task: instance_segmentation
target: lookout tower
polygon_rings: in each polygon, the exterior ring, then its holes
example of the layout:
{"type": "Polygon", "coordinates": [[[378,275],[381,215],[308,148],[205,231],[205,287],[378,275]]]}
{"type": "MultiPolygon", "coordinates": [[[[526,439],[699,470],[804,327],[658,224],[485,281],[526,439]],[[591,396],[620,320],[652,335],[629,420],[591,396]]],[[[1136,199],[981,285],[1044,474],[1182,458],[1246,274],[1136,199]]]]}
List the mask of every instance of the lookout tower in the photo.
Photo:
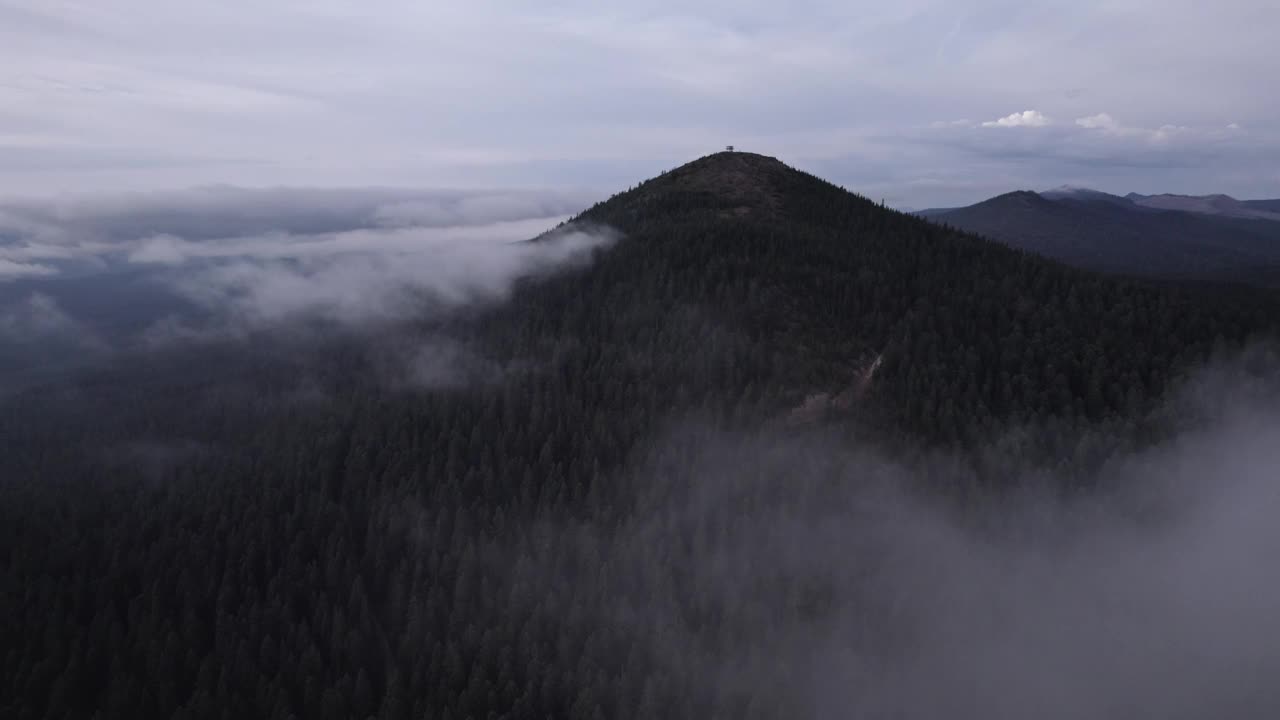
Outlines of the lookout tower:
{"type": "Polygon", "coordinates": [[[734,146],[732,145],[727,145],[725,149],[726,152],[733,152],[734,150],[734,146]]]}

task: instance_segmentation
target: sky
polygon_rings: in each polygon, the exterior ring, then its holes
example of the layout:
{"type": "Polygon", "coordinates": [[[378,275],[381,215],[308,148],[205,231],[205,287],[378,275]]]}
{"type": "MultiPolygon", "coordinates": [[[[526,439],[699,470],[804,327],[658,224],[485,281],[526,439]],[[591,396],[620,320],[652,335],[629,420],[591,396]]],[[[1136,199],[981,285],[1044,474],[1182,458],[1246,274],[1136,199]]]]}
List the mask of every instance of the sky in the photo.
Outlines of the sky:
{"type": "Polygon", "coordinates": [[[210,186],[382,187],[555,189],[606,195],[728,144],[769,155],[901,208],[964,204],[1013,189],[1046,189],[1066,184],[1119,192],[1224,192],[1243,198],[1280,197],[1280,96],[1273,91],[1280,64],[1280,5],[1270,0],[1167,0],[803,2],[635,0],[627,3],[466,1],[220,0],[0,0],[0,197],[20,197],[210,186]]]}

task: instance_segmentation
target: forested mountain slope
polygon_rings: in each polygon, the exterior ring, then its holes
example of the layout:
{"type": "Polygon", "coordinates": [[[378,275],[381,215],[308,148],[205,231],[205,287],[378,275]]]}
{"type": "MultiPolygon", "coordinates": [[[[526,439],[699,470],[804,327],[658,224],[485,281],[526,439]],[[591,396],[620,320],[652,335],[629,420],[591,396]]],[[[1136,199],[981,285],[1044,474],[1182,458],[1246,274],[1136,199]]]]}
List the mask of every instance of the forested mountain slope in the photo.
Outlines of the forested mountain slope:
{"type": "Polygon", "coordinates": [[[1273,213],[1280,213],[1280,199],[1270,199],[1266,200],[1251,200],[1243,201],[1243,204],[1247,207],[1273,213]]]}
{"type": "MultiPolygon", "coordinates": [[[[784,688],[714,683],[694,659],[720,658],[763,606],[786,626],[828,613],[830,588],[779,576],[724,601],[683,560],[704,543],[747,538],[762,508],[821,502],[811,478],[850,480],[816,456],[743,468],[742,496],[703,523],[632,532],[707,468],[691,459],[723,433],[790,435],[815,422],[839,442],[863,437],[899,457],[941,448],[964,454],[1014,427],[1043,429],[1038,451],[1053,459],[1090,427],[1135,443],[1161,430],[1145,418],[1186,367],[1273,331],[1277,307],[1268,295],[1200,295],[1090,274],[884,208],[765,156],[718,152],[655,178],[583,212],[574,226],[612,228],[621,237],[588,264],[524,281],[506,301],[349,332],[276,332],[131,356],[111,367],[8,397],[0,411],[0,585],[0,716],[17,718],[150,717],[459,718],[793,717],[815,711],[784,688]],[[465,369],[448,383],[425,388],[388,383],[378,369],[388,347],[450,348],[465,369]],[[673,660],[655,638],[670,631],[692,649],[673,660]],[[655,632],[658,606],[678,620],[655,632]]],[[[977,476],[977,487],[999,487],[1001,478],[977,476]]]]}
{"type": "Polygon", "coordinates": [[[886,209],[768,158],[740,153],[706,157],[589,210],[583,218],[618,227],[630,240],[602,260],[592,278],[597,283],[612,268],[655,266],[644,273],[656,286],[639,297],[684,296],[682,302],[715,307],[758,340],[774,343],[787,357],[779,374],[806,391],[816,388],[839,390],[871,356],[885,353],[874,393],[884,411],[895,413],[898,428],[946,442],[971,436],[985,425],[1049,415],[1092,420],[1134,412],[1159,395],[1177,366],[1206,356],[1215,340],[1237,342],[1270,324],[1271,298],[1266,293],[1204,297],[1081,272],[886,209]]]}

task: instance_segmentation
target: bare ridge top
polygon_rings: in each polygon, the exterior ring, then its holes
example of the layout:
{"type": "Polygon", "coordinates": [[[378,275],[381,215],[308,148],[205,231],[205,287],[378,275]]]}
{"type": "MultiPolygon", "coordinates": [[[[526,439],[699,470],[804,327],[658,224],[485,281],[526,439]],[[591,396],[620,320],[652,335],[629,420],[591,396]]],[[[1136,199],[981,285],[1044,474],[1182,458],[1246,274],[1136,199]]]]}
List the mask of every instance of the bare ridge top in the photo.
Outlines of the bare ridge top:
{"type": "Polygon", "coordinates": [[[745,208],[760,208],[777,209],[781,190],[789,175],[799,175],[798,171],[786,165],[774,157],[739,151],[724,151],[705,156],[670,171],[658,179],[665,189],[688,192],[707,193],[745,208]]]}

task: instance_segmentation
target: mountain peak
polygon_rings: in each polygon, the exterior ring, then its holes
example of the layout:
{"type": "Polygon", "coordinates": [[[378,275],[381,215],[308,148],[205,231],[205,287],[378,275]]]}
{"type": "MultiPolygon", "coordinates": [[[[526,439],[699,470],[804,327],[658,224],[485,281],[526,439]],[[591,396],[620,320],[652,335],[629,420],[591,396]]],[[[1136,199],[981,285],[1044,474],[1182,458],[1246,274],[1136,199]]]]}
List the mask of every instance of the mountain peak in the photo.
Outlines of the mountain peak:
{"type": "MultiPolygon", "coordinates": [[[[742,151],[723,151],[704,156],[656,176],[627,191],[614,196],[584,214],[585,219],[624,225],[644,221],[657,215],[680,216],[713,214],[722,219],[778,220],[787,217],[812,219],[813,198],[852,194],[826,181],[791,167],[774,157],[742,151]]],[[[865,197],[855,196],[859,201],[870,203],[865,197]]]]}
{"type": "Polygon", "coordinates": [[[1128,206],[1134,202],[1130,199],[1090,188],[1068,185],[1064,185],[1056,188],[1038,193],[1041,197],[1056,201],[1064,200],[1090,202],[1104,202],[1128,206]]]}
{"type": "Polygon", "coordinates": [[[1033,207],[1046,203],[1046,199],[1041,194],[1027,190],[1016,190],[993,197],[971,207],[995,206],[1010,207],[1033,207]]]}
{"type": "Polygon", "coordinates": [[[1084,194],[1101,192],[1091,188],[1069,184],[1064,184],[1040,193],[1041,195],[1060,194],[1084,194]]]}
{"type": "Polygon", "coordinates": [[[1086,197],[1104,195],[1109,195],[1109,194],[1090,188],[1066,184],[1038,193],[1043,197],[1049,198],[1072,197],[1086,197]]]}
{"type": "Polygon", "coordinates": [[[702,157],[661,175],[655,179],[669,190],[709,195],[738,209],[740,214],[745,214],[741,208],[776,211],[779,206],[779,195],[788,175],[799,173],[774,157],[739,151],[724,151],[702,157]]]}

